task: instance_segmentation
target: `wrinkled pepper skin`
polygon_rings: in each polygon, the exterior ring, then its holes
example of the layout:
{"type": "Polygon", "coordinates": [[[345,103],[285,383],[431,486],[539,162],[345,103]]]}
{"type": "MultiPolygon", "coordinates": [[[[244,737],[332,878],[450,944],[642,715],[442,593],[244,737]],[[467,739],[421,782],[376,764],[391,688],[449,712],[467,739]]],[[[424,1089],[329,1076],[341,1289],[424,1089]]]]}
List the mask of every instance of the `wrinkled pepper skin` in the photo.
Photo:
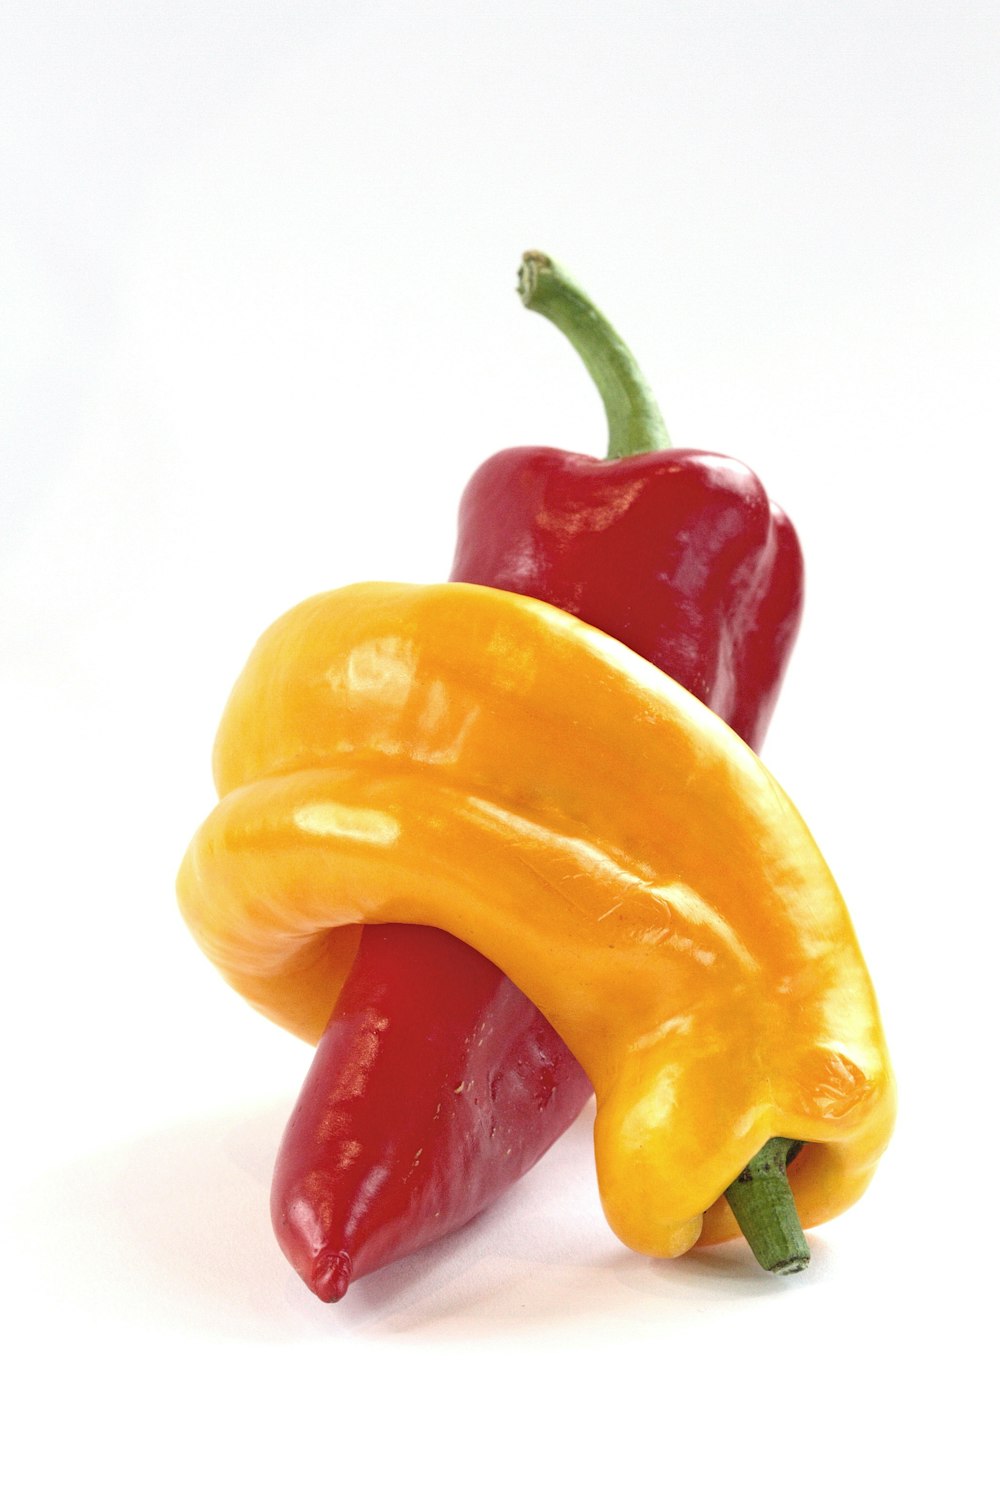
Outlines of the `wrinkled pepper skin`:
{"type": "Polygon", "coordinates": [[[803,564],[799,542],[788,516],[770,502],[757,476],[739,461],[715,454],[673,448],[610,462],[548,448],[524,448],[500,452],[480,468],[463,494],[452,579],[496,587],[547,601],[613,635],[674,678],[716,712],[753,748],[761,747],[800,621],[803,597],[803,564]]]}
{"type": "Polygon", "coordinates": [[[272,1181],[272,1216],[279,1241],[296,1270],[322,1300],[335,1301],[344,1295],[352,1277],[387,1264],[461,1225],[526,1172],[593,1094],[588,1079],[554,1029],[496,965],[452,935],[435,928],[390,923],[364,928],[356,955],[289,1122],[272,1181]]]}
{"type": "Polygon", "coordinates": [[[315,597],[287,614],[261,639],[231,696],[217,740],[214,770],[221,801],[193,840],[178,880],[181,908],[204,951],[251,1003],[304,1038],[318,1039],[355,955],[360,924],[407,923],[447,930],[498,965],[542,1010],[589,1075],[598,1097],[595,1146],[602,1199],[611,1227],[636,1251],[664,1257],[738,1233],[723,1192],[761,1146],[775,1136],[806,1142],[789,1171],[803,1225],[817,1224],[851,1205],[869,1181],[893,1125],[894,1088],[871,984],[840,894],[798,811],[742,740],[683,688],[610,637],[541,602],[482,587],[375,585],[315,597]]]}
{"type": "MultiPolygon", "coordinates": [[[[465,1224],[526,1173],[575,1119],[593,1091],[587,1076],[544,1016],[498,969],[452,935],[394,926],[367,930],[283,1137],[272,1184],[272,1219],[277,1237],[291,1264],[322,1299],[340,1298],[350,1282],[465,1224]]],[[[473,476],[462,499],[452,580],[493,586],[548,601],[623,641],[703,700],[759,750],[799,624],[803,597],[802,555],[794,529],[747,467],[725,456],[675,449],[608,462],[549,448],[519,448],[496,454],[473,476]]]]}

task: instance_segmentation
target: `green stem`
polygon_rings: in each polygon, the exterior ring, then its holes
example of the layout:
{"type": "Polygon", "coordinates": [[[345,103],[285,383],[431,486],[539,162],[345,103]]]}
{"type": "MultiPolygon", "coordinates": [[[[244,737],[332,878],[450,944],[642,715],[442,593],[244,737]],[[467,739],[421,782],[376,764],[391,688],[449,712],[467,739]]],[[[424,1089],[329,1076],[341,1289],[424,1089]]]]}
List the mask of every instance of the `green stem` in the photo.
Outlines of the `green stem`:
{"type": "Polygon", "coordinates": [[[670,440],[660,410],[630,350],[599,311],[565,271],[540,251],[527,251],[519,269],[518,292],[525,307],[543,315],[565,334],[586,366],[597,387],[604,405],[609,429],[608,459],[670,448],[670,440]]]}
{"type": "Polygon", "coordinates": [[[772,1138],[760,1150],[725,1193],[734,1215],[758,1262],[765,1270],[778,1274],[801,1272],[808,1264],[810,1255],[786,1173],[787,1165],[803,1145],[786,1138],[772,1138]]]}

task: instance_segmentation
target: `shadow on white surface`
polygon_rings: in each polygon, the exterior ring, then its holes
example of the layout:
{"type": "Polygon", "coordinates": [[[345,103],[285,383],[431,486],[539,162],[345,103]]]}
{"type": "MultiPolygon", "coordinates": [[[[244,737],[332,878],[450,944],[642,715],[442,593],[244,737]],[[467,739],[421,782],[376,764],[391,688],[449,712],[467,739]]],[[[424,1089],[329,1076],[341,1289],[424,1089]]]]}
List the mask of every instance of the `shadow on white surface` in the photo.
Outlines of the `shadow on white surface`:
{"type": "MultiPolygon", "coordinates": [[[[616,1241],[602,1219],[593,1178],[591,1108],[526,1179],[472,1225],[396,1264],[358,1281],[338,1307],[321,1305],[285,1264],[269,1226],[268,1197],[273,1159],[290,1105],[282,1102],[179,1123],[49,1171],[25,1191],[15,1212],[14,1231],[27,1257],[27,1272],[49,1304],[94,1320],[238,1341],[287,1343],[313,1339],[412,1337],[434,1341],[500,1338],[527,1330],[568,1341],[593,1334],[594,1324],[643,1327],[653,1313],[658,1322],[702,1319],[711,1308],[790,1295],[797,1280],[772,1280],[757,1269],[746,1246],[732,1244],[661,1264],[633,1254],[616,1241]]],[[[827,1249],[815,1240],[810,1282],[823,1275],[827,1249]]]]}

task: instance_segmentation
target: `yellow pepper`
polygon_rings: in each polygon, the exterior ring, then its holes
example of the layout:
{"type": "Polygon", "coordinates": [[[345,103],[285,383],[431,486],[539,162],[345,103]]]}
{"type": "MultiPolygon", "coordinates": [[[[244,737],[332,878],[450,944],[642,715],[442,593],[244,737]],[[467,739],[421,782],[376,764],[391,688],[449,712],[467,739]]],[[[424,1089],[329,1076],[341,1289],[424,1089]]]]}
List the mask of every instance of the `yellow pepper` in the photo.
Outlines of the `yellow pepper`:
{"type": "Polygon", "coordinates": [[[638,1252],[665,1257],[740,1234],[724,1192],[769,1138],[803,1141],[788,1173],[803,1225],[817,1224],[851,1205],[867,1185],[891,1132],[895,1093],[872,986],[840,893],[800,815],[762,764],[725,723],[669,678],[618,642],[555,608],[525,597],[470,585],[415,586],[377,583],[354,586],[310,599],[281,618],[258,643],[226,706],[213,763],[220,802],[196,835],[179,874],[180,905],[199,943],[235,988],[258,1008],[306,1040],[319,1039],[366,923],[403,922],[445,928],[493,960],[544,1012],[587,1071],[598,1097],[595,1144],[602,1203],[613,1230],[638,1252]]]}

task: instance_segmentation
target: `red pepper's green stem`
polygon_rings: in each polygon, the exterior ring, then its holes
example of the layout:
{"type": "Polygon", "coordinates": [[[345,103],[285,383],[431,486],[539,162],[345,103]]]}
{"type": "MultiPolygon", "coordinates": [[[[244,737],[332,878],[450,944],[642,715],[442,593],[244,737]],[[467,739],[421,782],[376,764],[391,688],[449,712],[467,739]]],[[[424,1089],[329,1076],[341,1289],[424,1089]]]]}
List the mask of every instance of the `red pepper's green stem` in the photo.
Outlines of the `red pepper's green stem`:
{"type": "Polygon", "coordinates": [[[586,366],[597,387],[604,405],[609,429],[608,459],[670,448],[670,440],[660,410],[630,350],[574,281],[549,257],[535,250],[524,254],[519,273],[518,290],[524,306],[543,315],[566,335],[586,366]]]}
{"type": "Polygon", "coordinates": [[[771,1138],[726,1191],[726,1197],[737,1221],[758,1262],[765,1270],[778,1274],[788,1274],[801,1271],[809,1264],[810,1253],[799,1219],[786,1173],[787,1164],[803,1145],[786,1138],[771,1138]]]}

